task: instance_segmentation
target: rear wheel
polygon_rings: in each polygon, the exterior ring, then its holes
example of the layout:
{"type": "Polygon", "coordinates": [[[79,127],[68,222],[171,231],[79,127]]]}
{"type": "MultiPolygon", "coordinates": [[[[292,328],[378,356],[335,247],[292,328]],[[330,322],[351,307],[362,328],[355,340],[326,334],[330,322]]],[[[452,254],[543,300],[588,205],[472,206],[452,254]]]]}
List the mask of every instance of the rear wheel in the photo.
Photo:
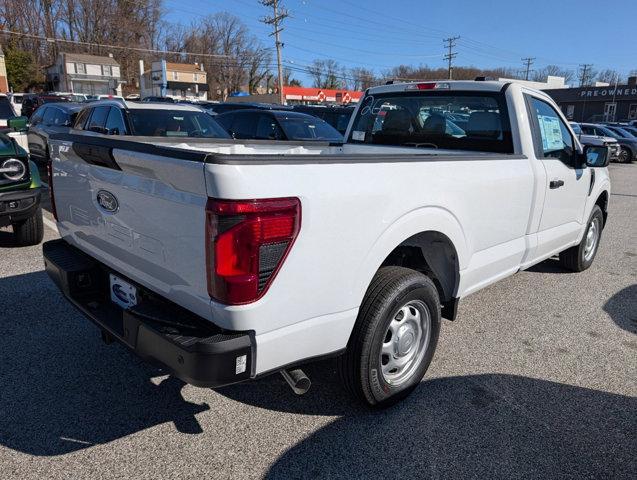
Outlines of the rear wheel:
{"type": "Polygon", "coordinates": [[[39,207],[32,216],[22,221],[12,225],[14,234],[15,241],[18,246],[30,246],[39,244],[42,240],[44,235],[44,229],[43,222],[42,211],[39,207]]]}
{"type": "Polygon", "coordinates": [[[597,205],[595,205],[589,219],[584,236],[580,244],[570,248],[560,253],[559,257],[560,263],[566,269],[576,272],[580,272],[589,268],[592,264],[598,250],[602,231],[604,224],[603,214],[601,208],[597,205]]]}
{"type": "Polygon", "coordinates": [[[339,372],[346,388],[360,400],[372,406],[381,407],[389,406],[404,398],[417,387],[424,375],[433,357],[437,343],[441,324],[440,301],[437,290],[431,279],[416,271],[401,267],[384,267],[377,272],[366,294],[345,354],[338,359],[339,372]]]}
{"type": "Polygon", "coordinates": [[[621,163],[631,163],[632,161],[632,154],[631,150],[626,147],[621,147],[620,151],[618,155],[618,161],[621,163]]]}

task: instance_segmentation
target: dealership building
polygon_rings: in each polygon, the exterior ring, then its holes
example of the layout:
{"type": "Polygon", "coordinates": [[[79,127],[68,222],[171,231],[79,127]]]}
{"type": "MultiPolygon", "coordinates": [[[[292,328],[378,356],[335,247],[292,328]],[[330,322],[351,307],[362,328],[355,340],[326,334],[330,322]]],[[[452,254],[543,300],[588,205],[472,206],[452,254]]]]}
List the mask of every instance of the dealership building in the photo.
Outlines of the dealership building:
{"type": "Polygon", "coordinates": [[[629,77],[627,84],[603,86],[556,89],[549,89],[545,90],[556,102],[569,120],[580,122],[597,122],[606,121],[611,122],[616,121],[637,120],[637,77],[629,77]]]}

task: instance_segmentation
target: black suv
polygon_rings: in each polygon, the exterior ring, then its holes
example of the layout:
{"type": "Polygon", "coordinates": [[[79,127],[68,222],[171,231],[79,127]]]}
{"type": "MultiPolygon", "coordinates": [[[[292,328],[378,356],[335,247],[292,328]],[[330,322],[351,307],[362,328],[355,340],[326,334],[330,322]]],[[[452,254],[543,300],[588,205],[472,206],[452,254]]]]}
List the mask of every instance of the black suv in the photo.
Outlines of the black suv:
{"type": "Polygon", "coordinates": [[[312,115],[322,119],[328,123],[342,134],[344,135],[348,126],[351,117],[354,111],[354,106],[330,106],[308,105],[295,105],[292,110],[312,115]]]}
{"type": "Polygon", "coordinates": [[[30,118],[33,113],[42,105],[46,103],[59,102],[71,102],[71,97],[62,95],[48,94],[32,94],[24,97],[22,104],[21,111],[21,115],[30,118]]]}
{"type": "Polygon", "coordinates": [[[280,140],[295,141],[325,141],[339,143],[343,143],[343,136],[325,121],[314,116],[298,112],[274,110],[236,110],[213,117],[236,139],[280,140]]]}

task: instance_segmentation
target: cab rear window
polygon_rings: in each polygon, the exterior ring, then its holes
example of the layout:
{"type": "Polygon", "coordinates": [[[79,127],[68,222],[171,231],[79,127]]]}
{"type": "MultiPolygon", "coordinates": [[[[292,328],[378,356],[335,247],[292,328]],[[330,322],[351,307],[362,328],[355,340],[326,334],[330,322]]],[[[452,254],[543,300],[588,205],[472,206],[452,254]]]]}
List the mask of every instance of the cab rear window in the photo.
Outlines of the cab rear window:
{"type": "Polygon", "coordinates": [[[500,93],[448,92],[399,92],[366,96],[361,103],[351,131],[349,141],[353,143],[359,143],[441,149],[461,150],[503,153],[513,153],[513,145],[510,124],[504,96],[500,93]]]}

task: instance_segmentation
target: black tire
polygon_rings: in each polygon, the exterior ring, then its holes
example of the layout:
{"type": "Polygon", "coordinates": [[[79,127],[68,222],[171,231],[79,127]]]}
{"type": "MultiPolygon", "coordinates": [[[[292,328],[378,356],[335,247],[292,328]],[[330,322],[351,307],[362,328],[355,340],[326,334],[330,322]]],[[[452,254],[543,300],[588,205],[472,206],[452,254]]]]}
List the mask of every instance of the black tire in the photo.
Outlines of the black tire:
{"type": "Polygon", "coordinates": [[[618,156],[618,160],[620,163],[624,163],[628,164],[632,163],[633,157],[632,151],[629,148],[621,146],[620,152],[618,156]]]}
{"type": "MultiPolygon", "coordinates": [[[[393,405],[407,396],[417,387],[429,366],[433,357],[439,336],[441,320],[441,306],[438,292],[433,282],[425,275],[413,270],[401,267],[382,267],[375,275],[367,291],[345,353],[337,361],[340,375],[346,389],[361,401],[371,406],[383,408],[393,405]],[[409,375],[398,385],[392,385],[386,381],[382,368],[381,349],[388,333],[389,325],[399,317],[401,309],[412,303],[425,307],[429,315],[428,341],[418,350],[422,353],[416,357],[405,373],[409,375]]],[[[426,319],[424,312],[419,312],[420,318],[426,319]]],[[[406,345],[413,346],[411,341],[406,345]]]]}
{"type": "Polygon", "coordinates": [[[44,235],[44,228],[41,208],[38,208],[32,216],[25,220],[13,225],[14,238],[17,246],[30,246],[39,244],[42,240],[44,235]]]}
{"type": "Polygon", "coordinates": [[[564,251],[559,254],[559,260],[562,267],[573,272],[581,272],[589,268],[592,264],[598,251],[604,225],[604,218],[601,208],[596,204],[592,211],[587,224],[584,236],[579,244],[564,251]],[[586,256],[587,242],[587,236],[594,222],[597,222],[598,237],[591,255],[586,256]]]}

